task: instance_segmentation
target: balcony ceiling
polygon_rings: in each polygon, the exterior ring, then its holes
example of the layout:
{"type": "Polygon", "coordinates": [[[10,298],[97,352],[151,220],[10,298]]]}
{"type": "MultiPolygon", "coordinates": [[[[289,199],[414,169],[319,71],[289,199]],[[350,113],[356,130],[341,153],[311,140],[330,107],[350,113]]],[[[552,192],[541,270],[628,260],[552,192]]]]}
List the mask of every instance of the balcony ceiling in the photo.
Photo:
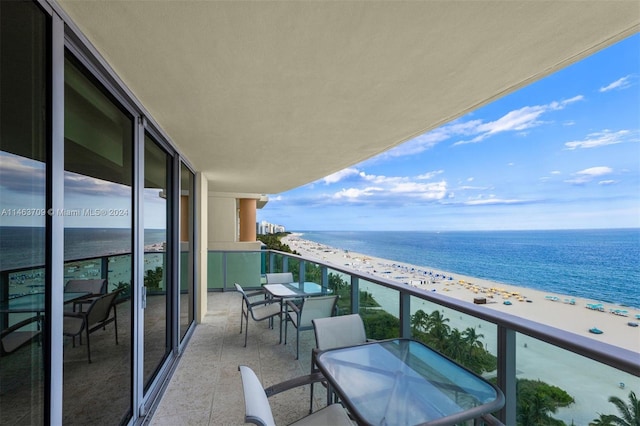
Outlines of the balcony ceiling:
{"type": "Polygon", "coordinates": [[[365,160],[535,81],[640,30],[640,4],[636,1],[352,1],[346,2],[324,1],[108,1],[58,0],[58,4],[97,49],[158,124],[196,168],[206,174],[212,191],[274,194],[300,186],[365,160]]]}

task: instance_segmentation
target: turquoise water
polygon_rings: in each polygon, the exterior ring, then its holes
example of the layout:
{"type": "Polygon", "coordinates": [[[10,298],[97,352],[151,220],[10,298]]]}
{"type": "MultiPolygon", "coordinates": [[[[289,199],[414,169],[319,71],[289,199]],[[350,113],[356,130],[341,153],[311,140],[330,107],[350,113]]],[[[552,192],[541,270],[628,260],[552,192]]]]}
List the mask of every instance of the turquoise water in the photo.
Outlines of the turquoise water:
{"type": "Polygon", "coordinates": [[[302,238],[338,248],[387,259],[514,285],[572,296],[588,298],[627,306],[640,307],[640,229],[506,231],[444,232],[346,231],[327,232],[302,231],[302,238]]]}

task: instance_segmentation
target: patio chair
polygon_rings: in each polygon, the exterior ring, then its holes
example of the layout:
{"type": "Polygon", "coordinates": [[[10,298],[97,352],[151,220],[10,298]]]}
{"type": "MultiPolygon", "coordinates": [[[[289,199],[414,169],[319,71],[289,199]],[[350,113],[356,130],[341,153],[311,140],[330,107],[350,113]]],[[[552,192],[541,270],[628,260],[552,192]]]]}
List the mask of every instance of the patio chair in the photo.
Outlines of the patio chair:
{"type": "Polygon", "coordinates": [[[66,284],[64,290],[66,293],[73,292],[88,292],[89,294],[73,302],[73,310],[75,313],[77,305],[80,305],[82,311],[82,305],[91,304],[96,297],[107,293],[107,279],[78,279],[76,280],[69,280],[66,284]]]}
{"type": "Polygon", "coordinates": [[[300,307],[290,300],[286,300],[285,336],[285,345],[287,342],[287,326],[290,321],[296,329],[296,359],[299,359],[299,341],[300,331],[310,330],[313,329],[312,319],[329,317],[334,316],[338,295],[331,295],[329,296],[318,296],[303,298],[300,307]]]}
{"type": "Polygon", "coordinates": [[[115,291],[95,298],[85,312],[64,312],[63,333],[65,336],[72,337],[73,347],[75,347],[75,338],[77,335],[80,339],[80,344],[82,344],[81,334],[84,332],[86,336],[88,362],[91,363],[90,334],[99,329],[105,329],[107,324],[114,322],[115,336],[116,345],[118,342],[117,317],[117,311],[115,301],[120,290],[115,291]]]}
{"type": "Polygon", "coordinates": [[[269,273],[265,274],[267,284],[285,284],[294,282],[293,275],[291,272],[286,272],[282,273],[269,273]]]}
{"type": "MultiPolygon", "coordinates": [[[[368,342],[363,322],[359,314],[349,314],[349,315],[318,318],[312,320],[316,341],[316,348],[312,350],[311,363],[311,375],[318,372],[315,361],[318,351],[326,350],[334,348],[359,345],[368,342]]],[[[314,388],[313,384],[310,385],[310,412],[312,412],[314,388]]],[[[328,393],[328,402],[331,402],[331,395],[328,393]]],[[[326,382],[322,382],[326,387],[326,382]]]]}
{"type": "Polygon", "coordinates": [[[261,321],[271,319],[277,316],[280,320],[280,343],[282,340],[282,305],[280,300],[268,299],[264,299],[256,301],[251,301],[248,295],[238,283],[235,283],[236,290],[241,293],[243,300],[241,316],[240,334],[242,334],[243,324],[246,320],[244,348],[247,344],[249,313],[254,321],[261,321]]]}
{"type": "MultiPolygon", "coordinates": [[[[268,397],[293,388],[311,383],[315,381],[322,380],[322,375],[312,375],[300,377],[286,381],[265,389],[254,372],[250,367],[242,365],[238,367],[241,375],[245,404],[245,422],[263,426],[275,426],[273,415],[268,399],[268,397]]],[[[339,404],[332,404],[291,424],[296,426],[329,425],[335,426],[348,425],[353,425],[345,409],[339,404]]]]}

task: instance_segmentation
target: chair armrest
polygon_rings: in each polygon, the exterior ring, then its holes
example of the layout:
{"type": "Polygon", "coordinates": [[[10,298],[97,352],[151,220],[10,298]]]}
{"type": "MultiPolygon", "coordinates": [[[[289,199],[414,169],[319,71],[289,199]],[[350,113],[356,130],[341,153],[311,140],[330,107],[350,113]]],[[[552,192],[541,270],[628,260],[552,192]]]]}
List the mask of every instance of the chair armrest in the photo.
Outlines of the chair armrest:
{"type": "Polygon", "coordinates": [[[279,300],[269,299],[263,299],[265,300],[261,300],[248,304],[252,307],[256,307],[255,306],[270,304],[275,303],[279,303],[279,300]]]}
{"type": "Polygon", "coordinates": [[[71,317],[83,319],[85,318],[86,313],[82,312],[64,312],[63,316],[64,315],[66,317],[71,317]]]}
{"type": "Polygon", "coordinates": [[[300,314],[300,307],[290,300],[286,300],[287,310],[290,308],[297,314],[300,314]]]}
{"type": "Polygon", "coordinates": [[[323,381],[325,380],[324,376],[320,372],[302,376],[296,377],[276,384],[269,387],[264,390],[268,398],[269,397],[288,390],[301,386],[323,381]]]}
{"type": "Polygon", "coordinates": [[[246,296],[249,297],[261,295],[267,294],[265,293],[267,292],[263,289],[259,290],[251,291],[245,291],[246,296]]]}
{"type": "MultiPolygon", "coordinates": [[[[40,318],[37,316],[32,316],[17,323],[7,328],[0,333],[0,337],[4,337],[8,335],[33,322],[37,322],[40,318]]],[[[39,329],[39,325],[38,323],[38,327],[39,329]]]]}

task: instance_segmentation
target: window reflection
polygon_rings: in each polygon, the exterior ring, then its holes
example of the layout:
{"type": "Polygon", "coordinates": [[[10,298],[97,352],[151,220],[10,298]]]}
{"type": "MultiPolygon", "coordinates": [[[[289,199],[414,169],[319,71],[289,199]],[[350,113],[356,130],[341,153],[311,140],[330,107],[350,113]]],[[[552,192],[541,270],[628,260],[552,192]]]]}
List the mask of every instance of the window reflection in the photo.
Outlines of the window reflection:
{"type": "Polygon", "coordinates": [[[131,417],[132,349],[131,293],[132,275],[132,176],[133,122],[131,117],[120,109],[98,85],[84,73],[81,67],[69,54],[65,61],[65,152],[64,197],[65,233],[64,272],[65,290],[63,398],[63,424],[117,424],[131,417]],[[107,321],[96,325],[96,316],[107,321]]]}
{"type": "Polygon", "coordinates": [[[42,343],[45,331],[44,324],[45,263],[46,131],[49,125],[47,53],[48,39],[48,18],[31,2],[0,2],[0,50],[2,54],[0,65],[0,334],[0,424],[42,424],[44,404],[44,364],[42,343]]]}

